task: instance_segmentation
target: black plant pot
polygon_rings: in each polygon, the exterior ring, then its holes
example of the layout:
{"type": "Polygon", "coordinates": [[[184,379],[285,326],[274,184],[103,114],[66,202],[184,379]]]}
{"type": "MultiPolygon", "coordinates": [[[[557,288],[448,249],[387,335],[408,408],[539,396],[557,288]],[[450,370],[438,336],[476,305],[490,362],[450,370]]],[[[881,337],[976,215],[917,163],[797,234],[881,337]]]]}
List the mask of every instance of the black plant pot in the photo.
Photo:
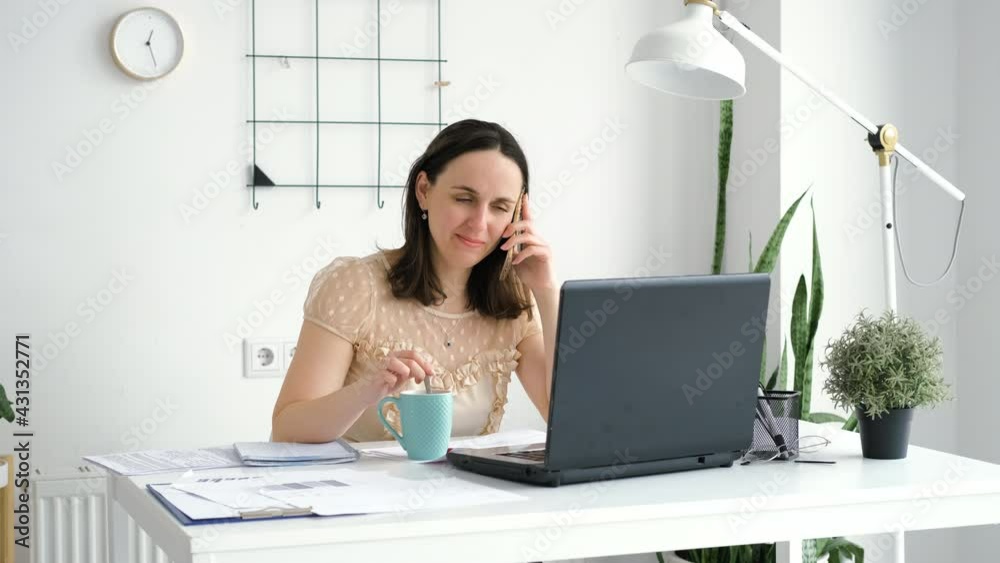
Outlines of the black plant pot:
{"type": "Polygon", "coordinates": [[[913,408],[892,409],[878,418],[871,418],[864,414],[865,409],[860,405],[857,410],[863,457],[871,459],[879,459],[886,460],[906,458],[913,413],[913,408]]]}

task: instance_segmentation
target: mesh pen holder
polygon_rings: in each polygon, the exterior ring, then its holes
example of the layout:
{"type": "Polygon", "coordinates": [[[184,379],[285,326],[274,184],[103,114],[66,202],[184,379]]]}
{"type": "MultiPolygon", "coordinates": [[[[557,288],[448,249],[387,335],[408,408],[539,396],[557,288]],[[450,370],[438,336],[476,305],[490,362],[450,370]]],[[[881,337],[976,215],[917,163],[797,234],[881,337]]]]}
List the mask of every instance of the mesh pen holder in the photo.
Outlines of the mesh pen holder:
{"type": "Polygon", "coordinates": [[[760,460],[791,460],[798,457],[799,419],[801,412],[801,395],[799,391],[777,391],[771,390],[758,397],[757,412],[755,417],[752,444],[745,457],[760,460]]]}

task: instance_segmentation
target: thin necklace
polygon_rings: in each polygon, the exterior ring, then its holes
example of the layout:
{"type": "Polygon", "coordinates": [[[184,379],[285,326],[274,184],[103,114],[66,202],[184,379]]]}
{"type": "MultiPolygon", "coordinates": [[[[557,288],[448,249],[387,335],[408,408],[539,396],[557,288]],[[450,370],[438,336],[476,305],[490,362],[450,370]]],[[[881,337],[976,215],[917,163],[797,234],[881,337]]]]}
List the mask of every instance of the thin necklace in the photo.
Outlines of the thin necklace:
{"type": "Polygon", "coordinates": [[[444,333],[446,338],[445,345],[446,348],[450,348],[453,344],[452,334],[457,324],[460,319],[453,319],[452,321],[451,330],[445,330],[443,326],[434,317],[434,323],[439,325],[438,326],[444,333]]]}
{"type": "Polygon", "coordinates": [[[451,330],[445,330],[442,324],[439,323],[433,311],[429,311],[434,318],[434,322],[442,331],[445,335],[445,348],[451,348],[453,344],[453,339],[452,334],[460,318],[456,318],[452,319],[451,330]]]}

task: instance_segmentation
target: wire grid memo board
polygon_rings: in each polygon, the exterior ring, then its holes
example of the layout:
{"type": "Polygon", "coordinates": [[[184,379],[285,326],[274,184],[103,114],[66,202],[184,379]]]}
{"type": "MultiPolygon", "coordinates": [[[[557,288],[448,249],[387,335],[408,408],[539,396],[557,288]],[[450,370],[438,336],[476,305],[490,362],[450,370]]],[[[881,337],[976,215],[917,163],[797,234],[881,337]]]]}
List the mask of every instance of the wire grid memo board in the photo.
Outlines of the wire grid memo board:
{"type": "Polygon", "coordinates": [[[250,0],[250,110],[249,127],[252,166],[249,186],[253,209],[258,210],[257,189],[313,188],[316,209],[321,209],[320,189],[373,190],[378,208],[384,207],[383,189],[403,189],[412,161],[442,127],[442,89],[450,83],[442,79],[441,35],[441,0],[250,0]]]}

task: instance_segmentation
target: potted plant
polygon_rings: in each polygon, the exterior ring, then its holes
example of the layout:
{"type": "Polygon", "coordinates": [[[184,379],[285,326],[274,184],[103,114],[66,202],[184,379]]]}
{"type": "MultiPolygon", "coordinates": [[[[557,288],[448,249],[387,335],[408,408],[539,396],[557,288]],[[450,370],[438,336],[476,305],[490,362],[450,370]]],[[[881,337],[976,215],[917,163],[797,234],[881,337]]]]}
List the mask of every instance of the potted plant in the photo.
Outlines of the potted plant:
{"type": "Polygon", "coordinates": [[[839,339],[830,342],[826,348],[826,359],[821,363],[830,370],[824,388],[838,406],[849,410],[855,408],[860,430],[863,456],[872,459],[901,459],[906,457],[913,412],[915,407],[935,405],[949,398],[949,391],[940,374],[942,349],[938,338],[928,336],[914,319],[897,316],[891,309],[875,319],[862,310],[853,325],[847,328],[839,339]]]}
{"type": "Polygon", "coordinates": [[[0,385],[0,418],[1,418],[9,422],[14,422],[15,414],[11,403],[7,396],[3,385],[0,385]]]}

